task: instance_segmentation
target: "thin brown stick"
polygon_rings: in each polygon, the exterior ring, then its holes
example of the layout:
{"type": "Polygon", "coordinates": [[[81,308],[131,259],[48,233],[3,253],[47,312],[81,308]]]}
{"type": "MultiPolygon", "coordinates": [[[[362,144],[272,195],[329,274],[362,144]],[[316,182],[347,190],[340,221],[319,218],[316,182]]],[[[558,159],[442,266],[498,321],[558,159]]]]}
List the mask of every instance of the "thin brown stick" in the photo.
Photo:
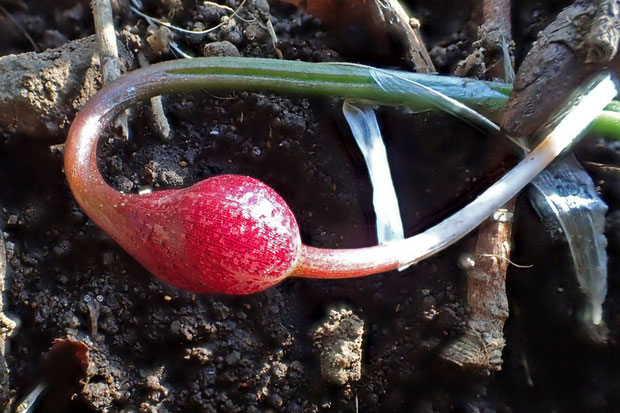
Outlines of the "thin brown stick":
{"type": "Polygon", "coordinates": [[[103,79],[104,84],[112,81],[121,76],[121,69],[113,20],[112,8],[110,0],[93,0],[91,5],[93,12],[95,28],[99,50],[100,58],[100,62],[103,79]]]}
{"type": "Polygon", "coordinates": [[[483,22],[478,29],[477,40],[473,42],[471,54],[459,63],[455,72],[456,76],[464,76],[485,77],[489,79],[499,78],[509,83],[513,83],[514,77],[513,62],[510,49],[512,45],[511,37],[510,4],[509,0],[482,0],[482,8],[483,22]]]}
{"type": "Polygon", "coordinates": [[[377,5],[382,12],[386,21],[391,22],[405,35],[408,46],[407,51],[409,60],[412,62],[417,72],[422,73],[435,73],[436,71],[422,38],[420,31],[420,22],[416,19],[412,18],[398,0],[375,0],[377,5]]]}
{"type": "Polygon", "coordinates": [[[421,36],[420,29],[420,22],[416,19],[411,17],[399,0],[348,0],[344,1],[324,0],[282,0],[296,6],[319,18],[333,27],[340,27],[354,21],[366,21],[370,20],[372,28],[380,37],[389,32],[406,40],[408,59],[419,73],[435,73],[436,71],[421,36]]]}
{"type": "MultiPolygon", "coordinates": [[[[107,84],[121,76],[121,65],[118,52],[116,35],[114,25],[112,7],[110,0],[92,0],[91,5],[93,13],[95,29],[97,39],[103,83],[107,84]]],[[[127,114],[120,114],[114,124],[122,130],[123,137],[127,138],[129,134],[127,114]]]]}
{"type": "MultiPolygon", "coordinates": [[[[155,96],[150,99],[151,106],[151,110],[155,124],[154,125],[156,131],[162,139],[167,140],[170,138],[170,125],[165,115],[161,96],[155,96]]],[[[137,57],[140,67],[145,67],[149,65],[149,63],[144,54],[140,52],[137,57]]]]}
{"type": "Polygon", "coordinates": [[[508,39],[512,39],[511,13],[510,4],[510,0],[483,0],[483,18],[485,23],[492,23],[498,27],[500,27],[508,39]]]}
{"type": "Polygon", "coordinates": [[[0,4],[0,10],[17,28],[24,36],[26,38],[33,48],[34,52],[38,52],[40,51],[35,41],[34,40],[26,30],[8,11],[0,4]]]}
{"type": "Polygon", "coordinates": [[[9,369],[5,358],[6,352],[6,341],[16,326],[14,321],[5,316],[4,311],[3,299],[4,289],[4,284],[7,266],[6,255],[4,240],[2,236],[2,232],[0,229],[0,409],[9,401],[9,369]]]}
{"type": "Polygon", "coordinates": [[[570,93],[594,73],[608,67],[620,72],[620,58],[613,60],[620,36],[620,4],[615,0],[599,0],[591,2],[578,1],[561,11],[553,22],[538,34],[538,38],[520,66],[518,75],[514,83],[514,90],[508,103],[501,127],[508,135],[522,139],[529,145],[535,145],[539,142],[526,142],[540,126],[557,108],[566,97],[570,93]],[[542,91],[554,91],[546,94],[542,91]]]}
{"type": "MultiPolygon", "coordinates": [[[[503,328],[509,312],[506,290],[506,275],[510,262],[512,225],[516,199],[513,199],[480,226],[478,230],[478,237],[474,252],[475,261],[473,267],[467,270],[467,303],[469,310],[466,330],[457,340],[447,347],[442,355],[445,359],[461,366],[467,366],[477,370],[500,371],[502,363],[502,351],[505,344],[503,328]]],[[[485,22],[484,26],[493,27],[509,40],[511,31],[510,18],[510,2],[506,0],[484,0],[483,5],[485,22]]],[[[504,72],[505,77],[509,74],[504,72]]]]}
{"type": "Polygon", "coordinates": [[[492,48],[496,52],[492,52],[490,57],[493,60],[488,69],[487,78],[503,78],[507,83],[513,83],[515,75],[512,63],[512,59],[509,48],[509,43],[511,43],[512,35],[511,15],[510,0],[483,0],[483,17],[485,22],[481,36],[488,36],[487,44],[490,41],[496,43],[492,48]]]}
{"type": "Polygon", "coordinates": [[[481,369],[495,371],[501,370],[502,360],[502,351],[505,344],[503,333],[503,327],[509,313],[505,282],[507,270],[510,264],[510,243],[512,231],[512,220],[515,204],[514,198],[495,214],[481,225],[479,229],[477,243],[475,247],[475,265],[467,271],[467,301],[469,312],[466,331],[453,343],[445,351],[442,357],[461,366],[467,366],[477,370],[481,369]]]}

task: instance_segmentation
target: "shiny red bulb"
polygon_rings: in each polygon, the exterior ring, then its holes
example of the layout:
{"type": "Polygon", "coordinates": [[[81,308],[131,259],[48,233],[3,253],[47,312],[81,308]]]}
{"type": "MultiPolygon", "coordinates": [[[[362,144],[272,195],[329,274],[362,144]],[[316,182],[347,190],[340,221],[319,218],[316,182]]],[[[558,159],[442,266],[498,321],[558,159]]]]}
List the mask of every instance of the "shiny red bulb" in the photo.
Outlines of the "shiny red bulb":
{"type": "Polygon", "coordinates": [[[234,294],[247,294],[263,290],[277,283],[289,274],[299,260],[301,249],[301,242],[298,225],[292,212],[283,199],[272,189],[260,181],[249,177],[234,175],[222,175],[207,179],[185,189],[162,191],[132,198],[130,203],[124,203],[120,212],[130,218],[129,222],[138,231],[127,240],[119,239],[119,243],[150,271],[172,285],[188,290],[201,293],[211,292],[234,294]]]}

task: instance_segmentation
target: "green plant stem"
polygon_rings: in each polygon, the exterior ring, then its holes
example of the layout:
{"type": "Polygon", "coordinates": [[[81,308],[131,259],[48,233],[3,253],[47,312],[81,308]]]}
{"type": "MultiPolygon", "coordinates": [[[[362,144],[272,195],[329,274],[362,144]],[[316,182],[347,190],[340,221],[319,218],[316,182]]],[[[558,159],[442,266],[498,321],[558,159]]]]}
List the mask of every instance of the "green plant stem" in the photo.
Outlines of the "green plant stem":
{"type": "Polygon", "coordinates": [[[588,134],[620,140],[620,112],[605,110],[591,123],[588,129],[588,134]]]}
{"type": "Polygon", "coordinates": [[[618,112],[620,112],[620,101],[616,100],[615,100],[606,106],[605,111],[618,112]]]}
{"type": "MultiPolygon", "coordinates": [[[[256,58],[212,57],[170,61],[131,72],[109,87],[117,90],[106,95],[111,99],[116,99],[116,105],[106,105],[114,108],[114,115],[127,107],[134,100],[160,94],[174,93],[199,89],[220,90],[268,91],[309,96],[324,96],[366,100],[389,105],[402,105],[421,110],[430,108],[427,100],[403,91],[382,89],[373,78],[373,71],[381,70],[386,73],[393,73],[422,84],[459,101],[496,122],[501,118],[512,87],[505,83],[481,81],[461,78],[379,69],[361,65],[341,63],[314,63],[256,58]],[[134,94],[126,92],[126,88],[133,90],[134,94]]],[[[606,111],[593,122],[591,128],[599,134],[620,140],[620,125],[617,121],[619,114],[606,111]]],[[[611,105],[609,109],[618,111],[618,106],[611,105]]]]}

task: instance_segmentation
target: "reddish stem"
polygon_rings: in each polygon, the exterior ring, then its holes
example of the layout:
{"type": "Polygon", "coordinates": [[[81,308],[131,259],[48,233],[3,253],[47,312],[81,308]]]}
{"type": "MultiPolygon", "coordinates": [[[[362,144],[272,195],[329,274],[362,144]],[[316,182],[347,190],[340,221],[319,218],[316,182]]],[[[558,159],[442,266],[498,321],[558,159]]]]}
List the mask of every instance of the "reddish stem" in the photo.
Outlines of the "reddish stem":
{"type": "Polygon", "coordinates": [[[348,278],[370,275],[396,269],[399,265],[398,261],[391,249],[385,245],[364,248],[350,249],[323,249],[302,245],[301,257],[299,262],[290,275],[309,278],[323,278],[327,279],[348,278]]]}

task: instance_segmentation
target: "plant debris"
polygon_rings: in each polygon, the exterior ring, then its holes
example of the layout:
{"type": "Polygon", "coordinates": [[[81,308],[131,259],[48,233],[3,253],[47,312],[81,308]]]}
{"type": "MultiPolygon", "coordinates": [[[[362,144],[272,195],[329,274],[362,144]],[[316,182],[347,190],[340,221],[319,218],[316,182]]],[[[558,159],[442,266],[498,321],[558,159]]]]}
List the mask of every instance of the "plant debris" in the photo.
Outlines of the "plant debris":
{"type": "Polygon", "coordinates": [[[580,165],[572,154],[559,161],[552,164],[534,179],[529,191],[531,202],[547,228],[554,232],[560,232],[567,242],[569,246],[574,267],[574,272],[584,296],[585,303],[582,307],[579,320],[585,328],[590,338],[599,344],[606,341],[607,332],[603,320],[603,305],[607,291],[608,260],[606,250],[607,240],[604,234],[605,226],[605,215],[609,208],[598,195],[592,179],[580,165]]]}
{"type": "Polygon", "coordinates": [[[9,370],[6,360],[6,341],[16,327],[16,323],[5,315],[4,310],[4,301],[5,281],[7,273],[7,263],[4,236],[0,226],[0,407],[2,407],[9,398],[10,383],[9,370]]]}
{"type": "Polygon", "coordinates": [[[345,101],[343,105],[343,112],[366,164],[373,189],[373,205],[376,218],[377,239],[379,244],[385,244],[389,242],[404,239],[403,226],[398,201],[390,171],[386,150],[373,106],[362,102],[345,101]]]}
{"type": "Polygon", "coordinates": [[[536,130],[572,91],[585,81],[589,76],[607,66],[613,57],[620,38],[620,7],[615,0],[602,0],[597,2],[579,1],[561,11],[553,22],[540,33],[537,40],[519,68],[514,84],[514,91],[510,98],[502,125],[507,134],[523,141],[531,147],[538,142],[526,142],[535,135],[536,130]],[[594,60],[593,56],[600,56],[594,60]]]}

